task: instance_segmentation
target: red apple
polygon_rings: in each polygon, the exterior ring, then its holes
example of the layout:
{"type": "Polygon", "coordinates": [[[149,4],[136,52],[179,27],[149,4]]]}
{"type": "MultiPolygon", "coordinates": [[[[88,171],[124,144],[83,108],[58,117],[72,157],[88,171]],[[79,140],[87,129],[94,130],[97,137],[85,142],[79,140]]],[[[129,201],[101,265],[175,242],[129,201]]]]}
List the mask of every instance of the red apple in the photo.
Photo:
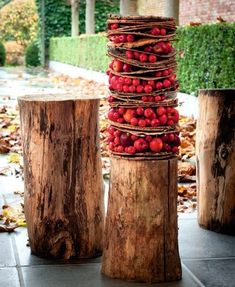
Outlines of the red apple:
{"type": "Polygon", "coordinates": [[[148,80],[148,85],[152,86],[154,88],[155,87],[155,83],[154,80],[148,80]]]}
{"type": "Polygon", "coordinates": [[[152,46],[146,46],[144,49],[145,52],[150,52],[148,53],[152,52],[153,48],[152,46]]]}
{"type": "Polygon", "coordinates": [[[128,93],[129,91],[129,86],[127,85],[123,85],[123,91],[124,93],[128,93]]]}
{"type": "Polygon", "coordinates": [[[137,136],[133,134],[131,136],[132,141],[134,141],[138,139],[138,136],[137,136]]]}
{"type": "Polygon", "coordinates": [[[139,62],[147,62],[148,58],[149,57],[145,54],[140,54],[139,60],[141,61],[139,62]]]}
{"type": "Polygon", "coordinates": [[[162,82],[158,81],[156,84],[156,89],[159,90],[163,88],[163,86],[162,82]]]}
{"type": "Polygon", "coordinates": [[[123,71],[126,72],[130,72],[131,70],[131,65],[129,64],[124,64],[123,67],[123,71]]]}
{"type": "Polygon", "coordinates": [[[130,123],[131,125],[136,126],[138,125],[138,119],[134,117],[135,118],[131,118],[130,123]]]}
{"type": "Polygon", "coordinates": [[[154,35],[159,35],[160,33],[160,29],[157,27],[153,27],[151,30],[151,34],[154,35]]]}
{"type": "Polygon", "coordinates": [[[122,43],[123,43],[127,42],[127,37],[124,33],[123,35],[119,35],[119,42],[122,43]]]}
{"type": "Polygon", "coordinates": [[[134,42],[134,36],[132,35],[127,35],[127,41],[130,42],[134,42]]]}
{"type": "Polygon", "coordinates": [[[140,56],[140,52],[134,51],[134,58],[137,60],[139,60],[140,56]]]}
{"type": "Polygon", "coordinates": [[[161,96],[157,95],[156,97],[155,95],[155,102],[157,102],[161,101],[161,96]]]}
{"type": "Polygon", "coordinates": [[[161,115],[166,114],[166,109],[162,106],[161,106],[157,108],[156,111],[158,116],[163,116],[161,115]]]}
{"type": "Polygon", "coordinates": [[[134,57],[134,55],[132,51],[128,50],[127,50],[125,54],[126,54],[126,58],[129,59],[133,59],[134,57]]]}
{"type": "Polygon", "coordinates": [[[130,84],[131,86],[132,82],[131,78],[125,77],[124,80],[125,84],[129,86],[130,84]]]}
{"type": "Polygon", "coordinates": [[[157,119],[152,119],[151,121],[151,125],[152,127],[156,127],[160,125],[160,121],[157,119]]]}
{"type": "Polygon", "coordinates": [[[120,145],[117,147],[117,152],[122,153],[124,152],[124,147],[120,145]]]}
{"type": "Polygon", "coordinates": [[[161,29],[160,30],[160,34],[163,36],[165,36],[167,31],[165,31],[167,30],[163,28],[161,29]]]}
{"type": "Polygon", "coordinates": [[[124,120],[129,123],[130,123],[131,119],[135,117],[136,115],[136,111],[133,109],[127,109],[123,115],[124,120]]]}
{"type": "Polygon", "coordinates": [[[131,154],[135,154],[136,152],[136,150],[134,146],[129,146],[127,149],[127,153],[131,154]]]}
{"type": "Polygon", "coordinates": [[[140,80],[138,79],[133,79],[132,82],[133,85],[136,86],[140,85],[140,80]]]}
{"type": "Polygon", "coordinates": [[[150,143],[150,147],[151,151],[155,152],[156,153],[160,152],[162,150],[163,144],[162,140],[159,138],[154,138],[150,143]]]}
{"type": "Polygon", "coordinates": [[[171,82],[167,79],[166,78],[163,82],[164,89],[165,88],[169,88],[171,86],[171,82]]]}
{"type": "Polygon", "coordinates": [[[170,133],[166,136],[168,136],[168,141],[170,142],[174,142],[175,138],[175,135],[172,133],[170,133]]]}
{"type": "Polygon", "coordinates": [[[109,149],[109,150],[113,151],[115,146],[114,147],[114,143],[109,143],[108,147],[109,149]]]}
{"type": "Polygon", "coordinates": [[[112,24],[111,23],[110,28],[111,30],[115,30],[119,28],[119,25],[116,23],[112,24]]]}
{"type": "Polygon", "coordinates": [[[113,63],[113,69],[115,72],[119,72],[123,71],[123,63],[119,60],[114,60],[113,63]]]}
{"type": "Polygon", "coordinates": [[[137,139],[134,143],[134,146],[137,152],[143,152],[147,150],[149,145],[147,144],[149,143],[142,138],[137,139]]]}
{"type": "Polygon", "coordinates": [[[148,102],[148,96],[142,96],[141,100],[144,102],[148,102]]]}
{"type": "Polygon", "coordinates": [[[138,85],[136,88],[137,93],[142,93],[144,89],[145,88],[141,85],[138,85]]]}
{"type": "Polygon", "coordinates": [[[150,63],[155,63],[157,61],[157,57],[154,55],[149,55],[148,60],[150,63]]]}
{"type": "Polygon", "coordinates": [[[125,113],[125,108],[121,107],[118,108],[118,112],[121,116],[122,115],[125,113]]]}
{"type": "Polygon", "coordinates": [[[145,108],[144,115],[146,118],[151,118],[151,117],[154,113],[153,109],[149,108],[147,108],[146,110],[145,108]]]}
{"type": "Polygon", "coordinates": [[[175,154],[176,154],[180,151],[179,150],[177,146],[173,146],[172,148],[172,152],[175,154]]]}
{"type": "Polygon", "coordinates": [[[139,106],[136,110],[137,115],[141,115],[140,116],[144,114],[144,108],[140,107],[139,106]]]}
{"type": "Polygon", "coordinates": [[[152,140],[152,136],[148,135],[147,135],[145,139],[147,142],[151,142],[152,140]]]}
{"type": "Polygon", "coordinates": [[[163,114],[163,115],[159,117],[160,125],[164,125],[163,126],[167,123],[167,118],[166,114],[163,114]]]}
{"type": "Polygon", "coordinates": [[[138,122],[138,126],[143,127],[147,126],[146,125],[146,121],[144,119],[140,119],[138,122]]]}
{"type": "Polygon", "coordinates": [[[122,133],[120,137],[120,142],[123,147],[127,147],[133,144],[133,141],[132,141],[130,133],[122,133]]]}
{"type": "Polygon", "coordinates": [[[129,87],[129,91],[130,93],[134,93],[136,91],[136,87],[134,85],[130,85],[129,87]]]}
{"type": "Polygon", "coordinates": [[[162,72],[160,71],[156,72],[155,73],[155,77],[161,77],[162,76],[162,72]]]}
{"type": "Polygon", "coordinates": [[[118,118],[117,121],[119,123],[124,123],[124,119],[122,118],[118,118]]]}
{"type": "Polygon", "coordinates": [[[145,93],[151,93],[153,89],[152,86],[148,85],[147,84],[144,88],[145,93]]]}

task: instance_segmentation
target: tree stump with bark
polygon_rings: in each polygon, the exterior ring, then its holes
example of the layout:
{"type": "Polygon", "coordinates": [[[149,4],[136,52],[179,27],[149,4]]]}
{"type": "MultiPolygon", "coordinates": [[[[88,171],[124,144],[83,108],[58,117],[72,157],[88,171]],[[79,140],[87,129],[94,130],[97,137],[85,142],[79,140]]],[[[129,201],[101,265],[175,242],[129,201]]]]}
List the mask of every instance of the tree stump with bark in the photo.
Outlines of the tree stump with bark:
{"type": "Polygon", "coordinates": [[[68,259],[72,257],[79,258],[86,258],[98,256],[102,253],[104,213],[103,186],[99,139],[98,112],[99,106],[99,99],[82,99],[74,96],[62,95],[57,96],[51,95],[45,96],[27,96],[19,98],[24,164],[25,191],[24,205],[30,244],[32,253],[42,257],[68,259]]]}
{"type": "Polygon", "coordinates": [[[181,278],[181,265],[178,250],[177,204],[177,158],[161,160],[134,160],[123,158],[119,158],[111,157],[111,172],[108,208],[105,227],[102,272],[109,277],[139,282],[160,282],[177,280],[181,278]]]}
{"type": "Polygon", "coordinates": [[[196,143],[197,165],[198,204],[198,221],[199,225],[207,229],[223,233],[235,234],[235,89],[212,89],[210,90],[200,90],[199,97],[199,117],[197,125],[197,138],[196,143]]]}

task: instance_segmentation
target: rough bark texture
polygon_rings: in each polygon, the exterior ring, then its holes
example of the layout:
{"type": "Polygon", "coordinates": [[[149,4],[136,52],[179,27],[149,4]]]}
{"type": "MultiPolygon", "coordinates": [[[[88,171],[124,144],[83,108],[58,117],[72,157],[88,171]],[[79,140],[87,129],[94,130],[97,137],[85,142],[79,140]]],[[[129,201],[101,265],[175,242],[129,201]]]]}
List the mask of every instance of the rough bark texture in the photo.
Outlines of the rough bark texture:
{"type": "Polygon", "coordinates": [[[166,160],[145,160],[139,161],[116,158],[111,158],[111,172],[109,198],[105,230],[102,268],[102,272],[109,277],[142,282],[161,282],[181,279],[181,265],[178,250],[177,204],[177,158],[166,160]]]}
{"type": "Polygon", "coordinates": [[[71,98],[67,100],[68,96],[46,96],[41,98],[31,97],[23,97],[19,99],[22,133],[24,164],[25,188],[25,213],[28,229],[30,246],[33,254],[43,257],[62,258],[67,259],[72,257],[83,258],[91,257],[100,255],[102,251],[102,241],[104,214],[103,188],[101,162],[99,144],[98,112],[99,104],[99,99],[84,100],[71,98]]]}
{"type": "Polygon", "coordinates": [[[199,97],[199,109],[200,113],[197,125],[197,142],[196,146],[197,160],[198,201],[198,221],[201,226],[214,231],[226,233],[235,234],[235,89],[226,90],[201,90],[199,97]]]}
{"type": "Polygon", "coordinates": [[[123,16],[134,15],[138,15],[137,8],[137,0],[120,0],[120,15],[123,16]]]}

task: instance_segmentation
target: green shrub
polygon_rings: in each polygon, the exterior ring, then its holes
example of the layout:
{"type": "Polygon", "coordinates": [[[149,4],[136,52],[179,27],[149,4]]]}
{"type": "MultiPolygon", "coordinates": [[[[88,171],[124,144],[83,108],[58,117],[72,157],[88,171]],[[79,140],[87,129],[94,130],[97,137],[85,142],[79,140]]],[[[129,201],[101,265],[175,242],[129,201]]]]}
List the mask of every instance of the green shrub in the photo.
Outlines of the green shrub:
{"type": "Polygon", "coordinates": [[[217,24],[209,24],[191,27],[180,27],[177,31],[177,36],[176,47],[178,51],[177,61],[178,63],[177,76],[180,83],[180,90],[187,93],[194,92],[201,88],[228,88],[235,87],[235,23],[219,23],[217,24]]]}
{"type": "Polygon", "coordinates": [[[25,58],[25,62],[27,67],[31,66],[35,67],[40,65],[40,58],[38,44],[36,42],[32,42],[26,49],[25,58]]]}
{"type": "Polygon", "coordinates": [[[97,71],[101,71],[103,72],[107,70],[109,60],[106,54],[106,45],[107,41],[105,37],[101,35],[97,34],[98,35],[89,35],[91,36],[82,35],[77,38],[66,37],[58,38],[52,38],[50,42],[50,48],[49,52],[50,56],[50,60],[56,61],[73,65],[97,71]]]}
{"type": "Polygon", "coordinates": [[[6,51],[4,46],[0,41],[0,66],[4,66],[6,58],[6,51]]]}

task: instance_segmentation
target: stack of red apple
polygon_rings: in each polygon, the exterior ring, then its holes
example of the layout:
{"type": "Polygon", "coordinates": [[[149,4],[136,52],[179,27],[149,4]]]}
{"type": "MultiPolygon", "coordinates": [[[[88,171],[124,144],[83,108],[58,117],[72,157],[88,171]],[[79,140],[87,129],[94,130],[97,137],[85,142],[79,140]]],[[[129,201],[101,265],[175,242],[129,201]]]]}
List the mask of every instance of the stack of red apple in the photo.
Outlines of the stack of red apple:
{"type": "Polygon", "coordinates": [[[110,125],[107,130],[108,134],[108,147],[111,152],[123,155],[152,156],[169,156],[177,153],[180,142],[177,127],[179,118],[179,114],[176,108],[177,106],[176,92],[178,87],[175,71],[176,64],[175,55],[175,51],[171,43],[174,38],[176,28],[173,18],[132,16],[124,17],[110,15],[108,22],[108,37],[110,41],[108,45],[108,54],[112,59],[108,70],[110,95],[108,99],[110,106],[108,114],[110,125]]]}

